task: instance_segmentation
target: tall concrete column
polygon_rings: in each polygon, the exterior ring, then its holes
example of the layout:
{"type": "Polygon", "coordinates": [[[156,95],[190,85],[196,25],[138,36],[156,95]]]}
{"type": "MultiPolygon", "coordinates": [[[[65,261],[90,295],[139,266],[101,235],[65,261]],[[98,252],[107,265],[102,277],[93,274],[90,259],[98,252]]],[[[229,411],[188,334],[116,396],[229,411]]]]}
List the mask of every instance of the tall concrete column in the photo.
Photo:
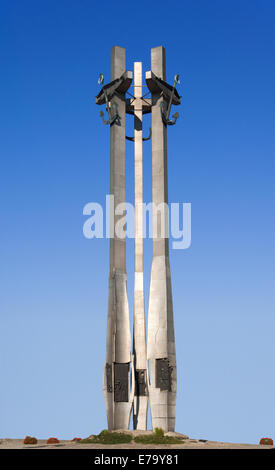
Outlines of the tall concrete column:
{"type": "MultiPolygon", "coordinates": [[[[110,238],[110,260],[108,314],[107,331],[106,358],[103,381],[103,386],[109,430],[118,429],[128,429],[133,398],[133,392],[129,390],[129,376],[131,367],[131,339],[129,319],[129,310],[127,292],[126,265],[126,240],[120,238],[114,232],[114,238],[110,238]]],[[[116,107],[119,117],[110,127],[110,195],[114,195],[114,205],[111,209],[110,219],[116,223],[121,216],[115,214],[118,204],[125,202],[125,96],[120,93],[114,93],[110,101],[111,109],[116,107]]],[[[125,71],[125,48],[115,46],[111,50],[111,81],[119,78],[125,71]]]]}
{"type": "MultiPolygon", "coordinates": [[[[163,238],[164,233],[161,233],[161,205],[168,202],[167,161],[167,129],[162,119],[160,106],[164,99],[163,94],[156,90],[156,92],[152,91],[152,189],[153,215],[153,258],[151,270],[148,319],[147,356],[150,372],[149,396],[153,429],[159,427],[166,431],[174,431],[175,425],[176,393],[177,382],[176,373],[176,360],[174,330],[172,296],[168,238],[163,238]],[[156,211],[156,205],[160,205],[160,211],[156,211]]],[[[151,71],[159,78],[166,81],[165,49],[161,47],[151,48],[151,71]]],[[[168,214],[163,210],[164,228],[168,231],[168,214]]]]}
{"type": "Polygon", "coordinates": [[[143,113],[142,104],[142,62],[134,62],[134,69],[134,152],[135,194],[135,267],[134,290],[134,333],[133,337],[134,351],[135,377],[135,390],[133,414],[134,429],[147,429],[148,390],[147,381],[146,333],[145,328],[144,288],[143,261],[143,211],[142,207],[143,199],[143,151],[142,128],[142,117],[143,113]]]}

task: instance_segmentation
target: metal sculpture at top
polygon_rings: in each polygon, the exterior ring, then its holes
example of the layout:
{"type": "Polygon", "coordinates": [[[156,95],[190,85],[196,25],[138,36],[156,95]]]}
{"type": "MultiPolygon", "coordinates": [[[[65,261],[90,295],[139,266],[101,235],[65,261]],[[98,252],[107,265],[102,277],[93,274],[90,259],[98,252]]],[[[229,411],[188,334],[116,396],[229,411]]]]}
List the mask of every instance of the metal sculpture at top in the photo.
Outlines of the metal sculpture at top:
{"type": "MultiPolygon", "coordinates": [[[[159,87],[163,94],[166,100],[161,103],[161,113],[164,124],[169,125],[174,125],[179,117],[179,113],[177,112],[172,116],[173,120],[169,119],[172,104],[180,105],[180,97],[177,92],[176,85],[180,83],[179,74],[176,74],[174,78],[174,83],[173,87],[159,78],[155,76],[154,77],[155,82],[158,83],[159,87]],[[169,103],[166,102],[169,97],[169,103]]],[[[99,75],[98,83],[102,85],[102,90],[98,97],[103,93],[107,112],[109,117],[108,121],[104,119],[104,114],[101,110],[100,115],[105,125],[112,125],[115,121],[119,122],[119,116],[115,102],[111,107],[110,98],[117,88],[113,87],[113,82],[104,87],[104,78],[103,73],[99,75]]],[[[151,112],[151,104],[143,96],[144,104],[145,104],[143,114],[151,112]]],[[[131,100],[127,99],[127,114],[133,114],[132,108],[135,97],[131,100]]],[[[151,140],[152,132],[151,127],[149,127],[149,136],[145,138],[143,136],[143,141],[151,140]]],[[[134,137],[125,136],[127,140],[134,141],[134,137]]],[[[98,101],[97,104],[101,104],[98,101]]]]}

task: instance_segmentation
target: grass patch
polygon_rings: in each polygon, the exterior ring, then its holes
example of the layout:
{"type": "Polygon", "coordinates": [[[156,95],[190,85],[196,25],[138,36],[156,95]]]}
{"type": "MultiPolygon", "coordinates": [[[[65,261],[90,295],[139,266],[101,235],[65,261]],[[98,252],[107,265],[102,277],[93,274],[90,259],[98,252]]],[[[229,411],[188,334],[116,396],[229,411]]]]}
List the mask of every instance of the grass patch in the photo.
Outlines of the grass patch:
{"type": "Polygon", "coordinates": [[[155,428],[153,434],[147,435],[141,435],[134,438],[135,443],[148,444],[164,445],[175,444],[184,444],[184,441],[181,439],[176,437],[166,436],[164,435],[164,431],[160,428],[155,428]]]}
{"type": "Polygon", "coordinates": [[[79,441],[80,444],[103,444],[107,445],[124,444],[130,443],[133,439],[135,443],[159,445],[179,444],[183,444],[185,443],[183,439],[164,435],[164,431],[160,428],[155,428],[153,434],[145,435],[140,435],[133,438],[131,434],[124,433],[112,432],[105,430],[101,431],[98,435],[94,435],[88,438],[79,441]]]}
{"type": "Polygon", "coordinates": [[[107,430],[103,430],[100,434],[92,436],[92,437],[79,441],[80,444],[100,444],[111,445],[128,443],[132,441],[132,436],[129,434],[124,433],[110,432],[107,430]]]}

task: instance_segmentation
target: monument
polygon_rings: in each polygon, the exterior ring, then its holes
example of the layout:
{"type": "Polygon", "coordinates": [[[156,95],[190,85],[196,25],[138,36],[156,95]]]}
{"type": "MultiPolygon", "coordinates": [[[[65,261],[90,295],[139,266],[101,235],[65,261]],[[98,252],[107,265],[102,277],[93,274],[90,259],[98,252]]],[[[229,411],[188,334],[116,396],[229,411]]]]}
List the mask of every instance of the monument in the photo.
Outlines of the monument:
{"type": "Polygon", "coordinates": [[[165,50],[162,46],[151,49],[151,70],[146,73],[146,82],[149,92],[143,93],[141,62],[134,62],[134,94],[128,92],[133,79],[132,71],[126,71],[125,48],[114,46],[111,50],[111,82],[104,85],[104,76],[100,74],[99,83],[103,86],[96,98],[96,105],[106,104],[107,119],[100,113],[104,123],[110,126],[110,193],[114,198],[114,203],[110,210],[110,223],[115,225],[121,216],[116,214],[116,206],[125,202],[125,138],[134,142],[135,205],[135,254],[133,348],[131,353],[131,339],[127,290],[126,257],[126,239],[119,238],[114,231],[110,239],[110,258],[106,358],[103,375],[103,387],[109,430],[128,429],[133,409],[133,429],[147,429],[147,412],[149,399],[153,429],[159,427],[166,431],[174,431],[175,423],[177,376],[170,266],[169,261],[168,215],[164,208],[168,201],[167,160],[167,126],[175,124],[178,117],[176,112],[170,121],[171,105],[180,105],[180,97],[175,87],[179,80],[176,74],[173,86],[166,83],[166,69],[165,50]],[[147,342],[144,301],[143,251],[143,141],[152,139],[152,192],[153,214],[153,257],[151,271],[148,317],[147,342]],[[152,119],[149,137],[144,138],[142,131],[142,119],[144,113],[151,113],[152,119]],[[134,138],[125,135],[125,114],[134,115],[134,138]]]}

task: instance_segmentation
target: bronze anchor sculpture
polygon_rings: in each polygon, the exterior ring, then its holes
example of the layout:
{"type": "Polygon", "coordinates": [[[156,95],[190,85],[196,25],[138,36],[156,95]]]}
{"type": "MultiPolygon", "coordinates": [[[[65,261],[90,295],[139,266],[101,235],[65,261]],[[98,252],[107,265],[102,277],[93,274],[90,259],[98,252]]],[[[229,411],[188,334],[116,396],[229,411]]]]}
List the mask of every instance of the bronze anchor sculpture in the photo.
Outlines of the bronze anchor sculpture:
{"type": "Polygon", "coordinates": [[[169,117],[172,103],[177,83],[180,83],[178,74],[176,74],[174,78],[174,83],[172,91],[167,109],[165,109],[166,107],[166,103],[165,105],[163,100],[160,107],[162,116],[162,119],[165,125],[174,125],[179,117],[179,113],[177,112],[172,116],[174,120],[170,120],[169,117]]]}

